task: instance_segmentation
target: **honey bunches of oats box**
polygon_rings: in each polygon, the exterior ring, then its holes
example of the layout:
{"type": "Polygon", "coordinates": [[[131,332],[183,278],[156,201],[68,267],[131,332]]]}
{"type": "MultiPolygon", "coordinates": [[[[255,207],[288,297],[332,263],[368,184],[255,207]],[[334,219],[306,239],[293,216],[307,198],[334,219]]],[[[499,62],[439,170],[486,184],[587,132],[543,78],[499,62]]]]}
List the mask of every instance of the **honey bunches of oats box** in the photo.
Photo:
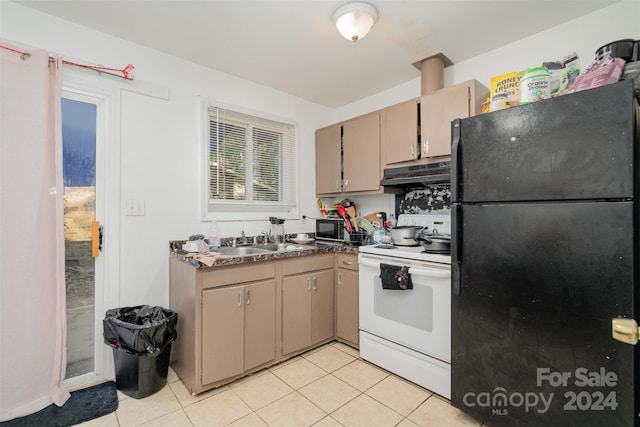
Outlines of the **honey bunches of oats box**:
{"type": "Polygon", "coordinates": [[[490,80],[490,96],[491,100],[490,111],[496,111],[518,105],[520,100],[520,91],[519,82],[521,73],[516,71],[493,77],[490,80]]]}

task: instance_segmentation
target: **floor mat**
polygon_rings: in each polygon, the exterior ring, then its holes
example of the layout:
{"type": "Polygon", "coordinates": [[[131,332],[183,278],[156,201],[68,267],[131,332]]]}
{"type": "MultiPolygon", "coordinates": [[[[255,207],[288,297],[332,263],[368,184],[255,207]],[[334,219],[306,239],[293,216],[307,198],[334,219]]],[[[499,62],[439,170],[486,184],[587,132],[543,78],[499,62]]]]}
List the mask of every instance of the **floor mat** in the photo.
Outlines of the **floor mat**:
{"type": "Polygon", "coordinates": [[[56,427],[71,426],[100,417],[115,411],[118,407],[118,400],[115,382],[111,381],[90,387],[72,392],[70,397],[61,408],[53,404],[37,412],[27,416],[0,423],[0,427],[29,427],[33,426],[44,427],[56,427]]]}

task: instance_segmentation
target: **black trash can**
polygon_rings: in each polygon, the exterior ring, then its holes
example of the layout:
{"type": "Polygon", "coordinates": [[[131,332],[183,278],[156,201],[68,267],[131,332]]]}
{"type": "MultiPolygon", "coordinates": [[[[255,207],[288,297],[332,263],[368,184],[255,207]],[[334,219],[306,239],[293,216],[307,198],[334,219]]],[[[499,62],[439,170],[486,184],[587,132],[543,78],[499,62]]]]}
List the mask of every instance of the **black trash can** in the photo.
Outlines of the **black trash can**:
{"type": "Polygon", "coordinates": [[[125,307],[108,310],[103,321],[103,336],[106,344],[112,347],[113,351],[117,389],[129,396],[138,399],[154,394],[166,385],[171,346],[177,337],[176,327],[178,316],[176,312],[160,307],[142,305],[131,307],[125,307]]]}

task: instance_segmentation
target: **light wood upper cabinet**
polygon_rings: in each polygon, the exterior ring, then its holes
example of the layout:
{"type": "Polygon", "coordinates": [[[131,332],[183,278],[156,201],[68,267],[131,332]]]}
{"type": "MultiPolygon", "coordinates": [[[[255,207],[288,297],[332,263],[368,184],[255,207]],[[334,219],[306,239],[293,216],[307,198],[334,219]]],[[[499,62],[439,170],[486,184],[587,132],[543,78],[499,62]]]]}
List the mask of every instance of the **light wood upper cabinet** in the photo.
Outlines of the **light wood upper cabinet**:
{"type": "Polygon", "coordinates": [[[377,113],[349,120],[343,123],[343,175],[344,183],[343,188],[344,192],[354,192],[375,191],[380,189],[381,169],[380,164],[380,132],[379,115],[377,113]]]}
{"type": "Polygon", "coordinates": [[[354,118],[342,123],[316,130],[316,195],[339,195],[345,193],[368,193],[380,191],[381,168],[380,159],[380,124],[379,113],[354,118]]]}
{"type": "Polygon", "coordinates": [[[442,156],[451,156],[451,121],[458,118],[466,118],[478,114],[480,110],[480,105],[489,94],[489,90],[478,82],[473,80],[442,89],[420,98],[421,158],[429,162],[430,158],[442,156]]]}
{"type": "Polygon", "coordinates": [[[316,131],[316,193],[320,196],[324,195],[339,196],[346,193],[371,194],[382,192],[380,184],[383,169],[449,160],[451,152],[451,123],[454,119],[470,117],[480,113],[480,107],[490,91],[476,80],[470,80],[434,92],[428,95],[413,99],[361,116],[316,131]]]}
{"type": "Polygon", "coordinates": [[[381,145],[384,155],[383,161],[386,168],[397,166],[398,163],[417,160],[419,155],[418,132],[418,120],[419,116],[418,99],[403,102],[384,109],[380,112],[381,119],[381,145]]]}
{"type": "Polygon", "coordinates": [[[341,147],[341,136],[342,128],[340,124],[330,126],[316,130],[315,152],[316,156],[316,194],[333,194],[342,192],[342,170],[341,147]]]}

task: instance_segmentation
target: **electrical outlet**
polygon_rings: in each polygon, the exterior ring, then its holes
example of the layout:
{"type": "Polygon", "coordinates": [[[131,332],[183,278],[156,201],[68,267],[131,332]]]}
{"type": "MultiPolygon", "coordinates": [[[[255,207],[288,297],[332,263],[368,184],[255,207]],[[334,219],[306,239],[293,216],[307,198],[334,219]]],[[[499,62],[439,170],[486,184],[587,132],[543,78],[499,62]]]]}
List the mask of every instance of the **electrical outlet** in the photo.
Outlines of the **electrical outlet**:
{"type": "Polygon", "coordinates": [[[307,216],[306,215],[302,215],[299,220],[299,223],[302,224],[306,224],[307,220],[307,216]]]}

